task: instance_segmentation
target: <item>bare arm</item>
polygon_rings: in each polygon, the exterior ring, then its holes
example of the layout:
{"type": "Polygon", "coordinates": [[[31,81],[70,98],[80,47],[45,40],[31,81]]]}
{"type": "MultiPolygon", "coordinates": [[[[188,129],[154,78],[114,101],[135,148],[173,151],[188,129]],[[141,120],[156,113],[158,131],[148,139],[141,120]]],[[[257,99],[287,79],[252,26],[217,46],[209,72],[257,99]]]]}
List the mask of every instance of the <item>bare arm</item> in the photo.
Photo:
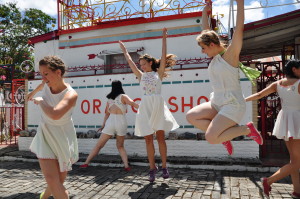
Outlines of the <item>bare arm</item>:
{"type": "Polygon", "coordinates": [[[164,75],[165,71],[166,63],[166,57],[167,45],[166,41],[167,35],[167,30],[165,27],[163,30],[162,45],[162,54],[160,62],[160,67],[159,67],[157,72],[158,72],[160,79],[162,79],[164,75]]]}
{"type": "Polygon", "coordinates": [[[27,94],[26,99],[28,101],[32,100],[32,99],[35,95],[35,94],[43,89],[45,83],[43,80],[42,83],[37,86],[33,91],[27,94]]]}
{"type": "Polygon", "coordinates": [[[138,69],[136,65],[133,61],[126,48],[123,42],[121,41],[119,41],[120,47],[130,67],[133,72],[138,78],[140,81],[142,74],[142,72],[138,69]]]}
{"type": "Polygon", "coordinates": [[[224,59],[231,65],[235,67],[238,67],[239,63],[239,57],[242,47],[243,41],[244,21],[244,0],[236,0],[237,4],[237,5],[236,27],[233,35],[232,41],[224,55],[224,59]]]}
{"type": "Polygon", "coordinates": [[[209,0],[207,2],[206,0],[206,5],[203,10],[202,13],[202,30],[209,30],[211,29],[208,22],[209,18],[208,20],[208,13],[211,13],[212,7],[212,2],[209,0]]]}
{"type": "Polygon", "coordinates": [[[126,95],[122,95],[122,100],[121,98],[122,102],[122,103],[127,104],[136,108],[137,110],[139,107],[139,105],[133,101],[130,97],[126,95]]]}
{"type": "Polygon", "coordinates": [[[40,97],[36,98],[33,99],[33,100],[35,104],[39,104],[42,109],[47,116],[54,120],[58,120],[59,119],[76,104],[77,98],[78,96],[76,92],[74,91],[70,91],[66,93],[64,97],[57,105],[53,107],[51,106],[40,97]]]}
{"type": "Polygon", "coordinates": [[[272,93],[277,92],[277,83],[279,82],[275,82],[273,83],[266,88],[261,91],[250,96],[246,98],[245,99],[246,102],[260,99],[266,96],[271,94],[272,93]]]}

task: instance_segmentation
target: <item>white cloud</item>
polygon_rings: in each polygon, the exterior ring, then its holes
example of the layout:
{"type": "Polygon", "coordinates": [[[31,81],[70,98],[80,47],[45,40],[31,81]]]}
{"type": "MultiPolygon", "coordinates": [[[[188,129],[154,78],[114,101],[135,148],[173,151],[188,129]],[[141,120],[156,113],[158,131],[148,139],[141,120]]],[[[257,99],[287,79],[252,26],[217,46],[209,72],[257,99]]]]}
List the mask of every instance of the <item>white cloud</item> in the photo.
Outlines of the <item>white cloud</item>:
{"type": "Polygon", "coordinates": [[[294,4],[296,8],[296,9],[300,9],[300,0],[294,0],[295,3],[298,3],[296,4],[294,4]]]}
{"type": "Polygon", "coordinates": [[[57,1],[55,0],[50,0],[44,1],[46,0],[1,0],[1,3],[6,3],[10,2],[17,3],[17,7],[18,7],[22,10],[24,10],[30,8],[35,8],[41,10],[47,14],[53,17],[56,17],[57,15],[57,1]]]}
{"type": "MultiPolygon", "coordinates": [[[[221,23],[225,26],[226,30],[228,28],[229,12],[229,1],[227,0],[217,0],[213,2],[213,14],[216,15],[217,13],[220,14],[224,14],[224,16],[225,17],[221,18],[221,23]]],[[[245,23],[249,23],[250,22],[259,20],[264,19],[265,15],[264,14],[264,9],[262,8],[258,9],[245,10],[245,23]]],[[[251,1],[250,4],[245,5],[245,8],[261,7],[259,1],[251,1]]],[[[236,11],[234,17],[236,21],[236,11]]],[[[234,7],[236,10],[236,4],[233,5],[235,5],[234,7]]],[[[232,23],[231,21],[231,25],[232,27],[232,23]]]]}
{"type": "MultiPolygon", "coordinates": [[[[245,23],[248,23],[254,21],[260,20],[265,18],[264,11],[264,9],[262,8],[258,9],[245,10],[245,23]]],[[[261,7],[259,1],[254,1],[250,2],[250,5],[245,5],[245,8],[254,8],[261,7]]]]}

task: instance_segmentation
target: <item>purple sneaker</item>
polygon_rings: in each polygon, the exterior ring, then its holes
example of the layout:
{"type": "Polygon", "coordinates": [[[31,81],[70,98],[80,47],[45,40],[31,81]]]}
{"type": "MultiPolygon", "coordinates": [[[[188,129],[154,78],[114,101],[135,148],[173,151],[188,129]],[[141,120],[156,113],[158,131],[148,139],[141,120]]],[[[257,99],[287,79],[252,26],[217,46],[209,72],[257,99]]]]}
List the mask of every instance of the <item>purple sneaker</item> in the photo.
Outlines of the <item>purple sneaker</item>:
{"type": "Polygon", "coordinates": [[[155,176],[157,169],[151,169],[149,172],[149,180],[152,184],[155,180],[155,176]]]}
{"type": "Polygon", "coordinates": [[[162,171],[162,177],[165,179],[169,178],[169,173],[168,168],[163,168],[161,169],[162,171]]]}

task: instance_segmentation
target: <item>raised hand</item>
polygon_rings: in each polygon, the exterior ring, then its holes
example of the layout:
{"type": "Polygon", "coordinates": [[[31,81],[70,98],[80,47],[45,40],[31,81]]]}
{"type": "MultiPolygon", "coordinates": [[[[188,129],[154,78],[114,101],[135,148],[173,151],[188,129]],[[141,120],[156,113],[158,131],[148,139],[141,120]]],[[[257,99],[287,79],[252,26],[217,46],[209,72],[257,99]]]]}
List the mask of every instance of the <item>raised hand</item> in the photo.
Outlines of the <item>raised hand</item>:
{"type": "Polygon", "coordinates": [[[212,2],[209,0],[207,0],[206,3],[206,4],[203,10],[205,13],[211,12],[212,10],[212,2]]]}
{"type": "Polygon", "coordinates": [[[167,28],[164,27],[163,30],[163,37],[167,37],[167,28]]]}
{"type": "Polygon", "coordinates": [[[127,50],[123,42],[119,40],[119,43],[120,47],[123,52],[127,50]]]}

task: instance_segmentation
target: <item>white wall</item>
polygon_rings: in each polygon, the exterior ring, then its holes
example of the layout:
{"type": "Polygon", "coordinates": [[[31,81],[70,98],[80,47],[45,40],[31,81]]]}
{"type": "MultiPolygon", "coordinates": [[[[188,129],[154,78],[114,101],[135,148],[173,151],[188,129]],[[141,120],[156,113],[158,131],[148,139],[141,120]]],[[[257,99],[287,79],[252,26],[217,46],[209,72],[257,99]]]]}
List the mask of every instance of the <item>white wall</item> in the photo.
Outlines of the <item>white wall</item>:
{"type": "Polygon", "coordinates": [[[126,47],[136,49],[142,47],[145,49],[141,54],[147,53],[155,57],[160,58],[161,54],[161,38],[156,38],[161,34],[156,32],[163,30],[164,26],[168,28],[170,37],[167,39],[168,53],[172,53],[177,55],[179,60],[180,59],[205,57],[197,43],[195,39],[197,32],[190,31],[195,35],[180,35],[179,32],[185,28],[192,27],[201,32],[200,24],[195,21],[202,17],[195,17],[193,18],[179,19],[141,24],[102,29],[73,33],[65,34],[59,36],[59,40],[35,43],[35,70],[38,71],[38,66],[37,64],[40,59],[47,55],[59,55],[69,67],[105,64],[103,60],[98,58],[88,60],[88,54],[97,54],[100,52],[105,51],[121,53],[118,42],[118,40],[126,38],[131,41],[125,42],[126,47]],[[100,38],[104,39],[113,37],[111,43],[95,45],[93,43],[95,38],[100,38]],[[86,44],[92,42],[90,46],[74,47],[77,42],[82,42],[86,44]],[[150,38],[146,38],[149,33],[156,33],[156,37],[150,38]],[[144,40],[135,40],[139,33],[144,40]],[[59,49],[59,45],[70,46],[69,48],[59,49]]]}
{"type": "MultiPolygon", "coordinates": [[[[70,83],[75,89],[79,95],[77,105],[74,110],[73,118],[76,129],[84,132],[93,129],[97,129],[102,124],[104,115],[105,106],[107,101],[106,96],[111,90],[111,88],[106,86],[110,85],[112,80],[120,80],[123,84],[124,92],[133,99],[140,98],[141,94],[140,87],[136,85],[138,82],[133,74],[118,74],[116,75],[105,75],[70,78],[66,78],[66,82],[70,83]],[[99,108],[100,114],[97,109],[93,109],[93,102],[98,103],[100,99],[101,105],[99,108]],[[90,106],[90,110],[88,113],[88,103],[90,106]],[[78,127],[82,125],[82,129],[78,127]]],[[[192,107],[197,105],[197,101],[200,97],[209,99],[209,95],[211,92],[211,86],[208,80],[208,76],[207,69],[195,69],[191,70],[178,70],[170,72],[170,77],[162,81],[171,84],[163,84],[162,89],[162,94],[169,108],[174,111],[173,114],[179,125],[183,126],[175,132],[191,132],[195,133],[200,131],[194,128],[186,121],[185,116],[186,112],[192,107]],[[201,80],[204,82],[196,82],[201,80]]],[[[28,121],[29,129],[35,128],[34,126],[38,125],[40,119],[38,107],[29,101],[29,116],[28,121]]],[[[252,84],[248,81],[241,81],[241,85],[245,96],[252,94],[252,84]]],[[[247,111],[241,124],[244,124],[252,119],[252,104],[247,102],[247,111]]],[[[135,120],[135,114],[130,107],[127,114],[128,125],[133,127],[135,120]]],[[[29,88],[30,90],[36,87],[40,82],[40,80],[29,81],[29,88]]],[[[128,128],[128,132],[133,132],[134,128],[128,128]]],[[[201,103],[205,102],[204,98],[200,102],[201,103]]],[[[244,80],[243,76],[241,73],[242,80],[244,80]]]]}
{"type": "MultiPolygon", "coordinates": [[[[69,67],[104,64],[104,60],[97,58],[88,60],[88,54],[96,54],[106,50],[110,52],[121,53],[118,42],[119,39],[127,38],[129,42],[125,42],[126,47],[130,49],[137,49],[144,46],[144,50],[141,54],[147,53],[158,58],[161,56],[161,38],[156,38],[161,36],[160,32],[164,26],[168,28],[169,36],[167,40],[168,49],[168,53],[172,53],[177,55],[179,59],[201,58],[205,57],[195,39],[198,30],[201,31],[200,27],[196,20],[202,17],[192,17],[194,18],[179,19],[149,23],[94,30],[67,34],[59,36],[59,40],[54,41],[42,42],[35,44],[36,71],[38,71],[37,61],[47,55],[57,54],[64,60],[69,67]],[[104,40],[110,38],[112,43],[93,45],[96,39],[100,38],[104,40]],[[79,47],[77,46],[80,42],[92,45],[79,47]],[[59,49],[59,46],[69,46],[69,48],[59,49]],[[143,39],[141,40],[136,40],[140,35],[143,39]],[[151,39],[147,38],[149,35],[154,37],[151,39]],[[189,34],[183,34],[185,30],[189,34]]],[[[131,98],[135,99],[141,97],[140,87],[136,85],[138,83],[133,74],[118,74],[114,75],[103,75],[67,78],[66,81],[72,85],[79,94],[78,102],[73,117],[76,126],[78,131],[85,131],[98,128],[102,123],[106,101],[106,96],[112,88],[104,86],[111,85],[111,81],[117,79],[122,81],[125,91],[131,98]],[[93,112],[93,102],[97,103],[101,101],[100,111],[93,112]],[[84,113],[88,108],[88,103],[91,107],[88,113],[84,113]]],[[[191,70],[179,70],[171,72],[171,77],[163,81],[171,84],[163,84],[162,93],[169,107],[173,112],[174,116],[182,128],[178,129],[177,132],[199,132],[199,130],[192,128],[187,122],[185,118],[185,113],[192,107],[197,105],[197,101],[200,97],[208,99],[211,89],[206,69],[193,69],[191,70]],[[201,80],[204,82],[196,82],[201,80]]],[[[36,106],[30,103],[29,106],[29,128],[34,128],[38,125],[39,117],[39,111],[36,106]]],[[[251,95],[251,83],[248,81],[242,81],[241,83],[245,96],[251,95]]],[[[252,112],[251,103],[248,102],[246,114],[242,123],[251,120],[252,112]]],[[[134,126],[135,114],[130,108],[127,115],[129,126],[134,126]]],[[[38,85],[39,81],[29,81],[29,89],[33,89],[38,85]]],[[[193,65],[198,67],[203,66],[207,66],[207,64],[193,65]]],[[[128,132],[133,132],[134,128],[128,128],[128,132]]],[[[206,101],[202,99],[201,103],[206,101]]]]}

